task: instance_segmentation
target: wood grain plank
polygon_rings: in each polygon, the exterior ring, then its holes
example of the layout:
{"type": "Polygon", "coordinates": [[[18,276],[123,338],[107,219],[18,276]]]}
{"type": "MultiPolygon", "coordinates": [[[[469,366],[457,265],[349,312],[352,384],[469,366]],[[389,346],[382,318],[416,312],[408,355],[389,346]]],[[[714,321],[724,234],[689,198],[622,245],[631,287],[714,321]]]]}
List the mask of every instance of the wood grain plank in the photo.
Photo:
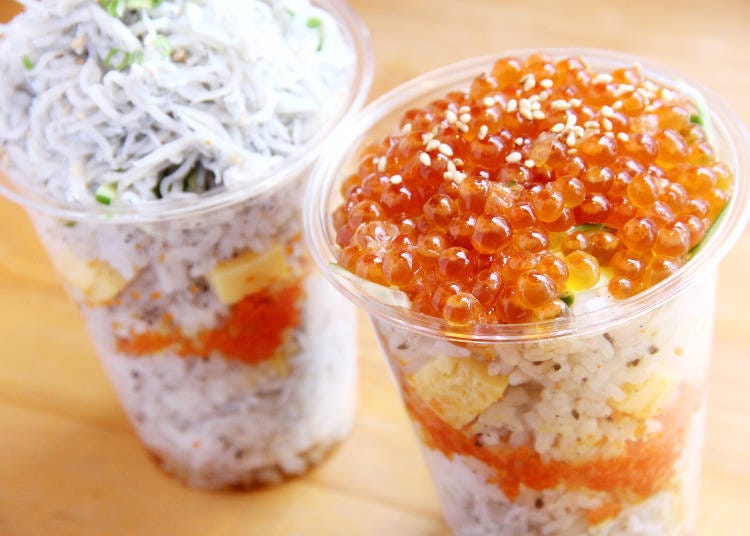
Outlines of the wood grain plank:
{"type": "MultiPolygon", "coordinates": [[[[160,473],[147,458],[130,429],[92,349],[74,304],[65,296],[22,209],[0,199],[0,482],[0,534],[4,536],[167,534],[350,535],[436,536],[446,534],[434,493],[409,424],[364,314],[360,316],[361,354],[360,408],[354,433],[328,461],[306,477],[276,488],[249,493],[204,493],[186,489],[160,473]]],[[[524,0],[453,2],[448,0],[352,1],[371,29],[378,64],[372,98],[427,69],[475,55],[525,47],[582,46],[609,48],[643,55],[675,68],[713,88],[750,124],[750,61],[747,22],[750,18],[750,2],[743,0],[710,1],[680,0],[622,2],[524,0]]],[[[718,294],[706,447],[698,535],[733,534],[748,523],[747,501],[750,495],[750,380],[747,267],[750,262],[750,231],[746,229],[739,243],[723,263],[718,294]]],[[[7,0],[0,0],[0,21],[18,9],[7,0]]]]}

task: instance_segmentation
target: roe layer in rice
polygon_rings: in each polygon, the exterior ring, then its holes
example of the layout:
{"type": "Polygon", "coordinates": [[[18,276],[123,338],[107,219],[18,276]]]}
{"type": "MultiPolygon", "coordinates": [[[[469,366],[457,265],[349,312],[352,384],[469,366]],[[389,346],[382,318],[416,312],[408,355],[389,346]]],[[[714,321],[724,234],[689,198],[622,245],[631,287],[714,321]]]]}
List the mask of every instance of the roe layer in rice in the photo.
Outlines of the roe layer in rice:
{"type": "Polygon", "coordinates": [[[334,1],[318,7],[302,0],[119,2],[59,0],[24,3],[26,11],[0,30],[0,148],[3,168],[11,179],[1,185],[6,194],[30,207],[30,216],[66,286],[79,305],[99,355],[138,434],[159,465],[193,487],[216,488],[273,483],[304,473],[350,431],[355,407],[356,353],[354,315],[314,269],[302,240],[301,203],[308,163],[331,128],[361,102],[369,82],[369,58],[357,58],[365,44],[355,15],[334,1]]]}
{"type": "Polygon", "coordinates": [[[540,53],[497,60],[486,73],[471,79],[487,60],[449,67],[398,89],[363,112],[353,147],[322,162],[309,198],[311,238],[318,261],[339,264],[327,273],[336,285],[368,311],[425,453],[449,525],[459,535],[686,535],[692,533],[697,503],[715,286],[715,263],[739,230],[724,231],[721,247],[711,237],[724,216],[740,227],[747,219],[747,188],[733,143],[747,148],[747,132],[735,126],[736,141],[715,130],[701,96],[688,85],[649,73],[638,63],[592,51],[593,68],[586,59],[540,53]]]}

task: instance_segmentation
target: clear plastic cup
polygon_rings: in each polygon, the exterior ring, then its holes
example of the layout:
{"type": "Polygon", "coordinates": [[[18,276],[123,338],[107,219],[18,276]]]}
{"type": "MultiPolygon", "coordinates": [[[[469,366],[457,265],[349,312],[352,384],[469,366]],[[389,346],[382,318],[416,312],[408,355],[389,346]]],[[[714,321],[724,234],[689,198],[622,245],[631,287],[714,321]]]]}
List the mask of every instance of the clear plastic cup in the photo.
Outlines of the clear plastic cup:
{"type": "Polygon", "coordinates": [[[0,174],[0,192],[25,207],[65,286],[83,313],[94,346],[140,439],[159,465],[191,486],[210,489],[271,484],[302,473],[318,462],[349,433],[353,423],[356,399],[356,328],[352,306],[336,293],[315,268],[303,241],[302,198],[312,162],[337,125],[362,106],[372,81],[373,61],[369,35],[363,23],[344,0],[321,0],[314,3],[333,15],[356,56],[351,83],[331,114],[312,139],[272,171],[243,189],[218,190],[190,200],[152,202],[135,207],[74,207],[50,199],[0,174]]]}
{"type": "MultiPolygon", "coordinates": [[[[715,296],[717,266],[742,231],[747,220],[750,197],[750,136],[738,120],[713,93],[669,70],[641,60],[648,77],[670,85],[678,82],[696,98],[703,94],[712,118],[716,149],[737,176],[736,189],[720,224],[695,256],[680,272],[643,292],[620,302],[592,299],[574,307],[574,317],[528,324],[479,326],[463,329],[410,310],[399,293],[364,281],[335,266],[337,248],[331,213],[341,202],[339,183],[356,166],[358,151],[366,144],[393,132],[405,110],[421,106],[455,89],[466,89],[477,74],[488,70],[501,55],[524,57],[535,51],[524,50],[472,59],[428,73],[388,93],[366,108],[332,146],[337,150],[324,156],[316,167],[306,203],[308,238],[315,259],[338,290],[368,313],[420,441],[449,525],[457,535],[552,535],[608,534],[627,535],[684,535],[693,531],[698,495],[715,296]]],[[[584,55],[595,69],[609,70],[632,64],[637,58],[603,51],[579,49],[543,50],[554,57],[584,55]]]]}

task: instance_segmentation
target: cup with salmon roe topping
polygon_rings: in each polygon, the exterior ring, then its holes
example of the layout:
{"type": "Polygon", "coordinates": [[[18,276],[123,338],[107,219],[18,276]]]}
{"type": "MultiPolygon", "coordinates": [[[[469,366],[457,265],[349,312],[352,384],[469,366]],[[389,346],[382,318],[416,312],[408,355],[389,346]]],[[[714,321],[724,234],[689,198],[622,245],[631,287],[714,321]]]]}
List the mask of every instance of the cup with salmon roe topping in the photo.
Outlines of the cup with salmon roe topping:
{"type": "Polygon", "coordinates": [[[316,259],[334,285],[369,315],[423,449],[449,526],[458,535],[690,534],[695,527],[718,264],[741,233],[749,217],[750,136],[738,119],[713,93],[666,68],[620,54],[594,50],[555,49],[476,58],[428,73],[391,91],[370,105],[341,134],[315,169],[306,204],[307,237],[316,259]]]}

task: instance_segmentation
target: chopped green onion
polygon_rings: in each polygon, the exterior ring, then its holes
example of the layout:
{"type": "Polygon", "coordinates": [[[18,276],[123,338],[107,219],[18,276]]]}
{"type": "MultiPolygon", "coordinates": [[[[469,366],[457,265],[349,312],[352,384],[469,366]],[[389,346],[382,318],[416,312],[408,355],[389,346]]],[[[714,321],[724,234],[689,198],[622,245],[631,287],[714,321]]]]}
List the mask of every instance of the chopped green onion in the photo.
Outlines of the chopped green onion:
{"type": "Polygon", "coordinates": [[[131,52],[124,51],[118,48],[113,48],[107,55],[104,60],[105,68],[109,70],[116,70],[121,71],[136,63],[142,63],[143,57],[143,52],[139,50],[131,52]],[[123,58],[118,62],[120,54],[123,58]]]}
{"type": "Polygon", "coordinates": [[[705,234],[701,241],[688,251],[688,259],[693,258],[708,241],[714,233],[723,219],[726,213],[727,209],[729,205],[729,201],[728,201],[705,234]]]}
{"type": "Polygon", "coordinates": [[[701,126],[705,125],[704,124],[702,117],[698,114],[691,114],[690,118],[690,122],[697,125],[701,126]]]}
{"type": "Polygon", "coordinates": [[[560,298],[568,307],[572,306],[575,300],[574,294],[566,293],[560,296],[560,298]]]}
{"type": "Polygon", "coordinates": [[[116,17],[120,17],[124,14],[126,5],[126,0],[100,0],[99,3],[111,16],[116,17]]]}
{"type": "Polygon", "coordinates": [[[159,34],[154,41],[154,46],[159,54],[165,57],[169,57],[172,51],[172,47],[167,38],[159,34]]]}
{"type": "Polygon", "coordinates": [[[150,9],[154,7],[154,2],[151,0],[126,0],[126,7],[130,9],[150,9]]]}
{"type": "Polygon", "coordinates": [[[33,70],[33,69],[35,65],[33,61],[27,56],[23,56],[22,59],[23,64],[25,69],[29,71],[33,70]]]}
{"type": "Polygon", "coordinates": [[[75,227],[77,224],[77,222],[72,220],[61,220],[61,224],[65,227],[70,228],[75,227]]]}
{"type": "Polygon", "coordinates": [[[116,196],[117,190],[115,184],[111,183],[112,184],[106,184],[100,185],[97,189],[95,193],[95,199],[100,203],[106,205],[110,205],[116,196]]]}
{"type": "Polygon", "coordinates": [[[141,9],[152,9],[160,6],[163,2],[163,0],[99,0],[99,4],[112,16],[118,18],[123,16],[126,9],[136,10],[141,9]]]}
{"type": "Polygon", "coordinates": [[[599,231],[600,230],[614,233],[617,231],[609,226],[605,224],[599,223],[588,223],[574,226],[573,229],[574,231],[587,232],[599,231]]]}
{"type": "Polygon", "coordinates": [[[115,69],[116,70],[124,70],[129,64],[129,53],[122,50],[118,48],[113,48],[107,55],[104,60],[105,67],[109,70],[115,69]],[[119,64],[113,62],[118,55],[122,55],[122,59],[119,64]]]}
{"type": "Polygon", "coordinates": [[[316,50],[318,51],[322,50],[323,42],[323,22],[321,18],[317,17],[309,17],[307,20],[307,27],[313,29],[318,29],[318,45],[316,50]]]}

